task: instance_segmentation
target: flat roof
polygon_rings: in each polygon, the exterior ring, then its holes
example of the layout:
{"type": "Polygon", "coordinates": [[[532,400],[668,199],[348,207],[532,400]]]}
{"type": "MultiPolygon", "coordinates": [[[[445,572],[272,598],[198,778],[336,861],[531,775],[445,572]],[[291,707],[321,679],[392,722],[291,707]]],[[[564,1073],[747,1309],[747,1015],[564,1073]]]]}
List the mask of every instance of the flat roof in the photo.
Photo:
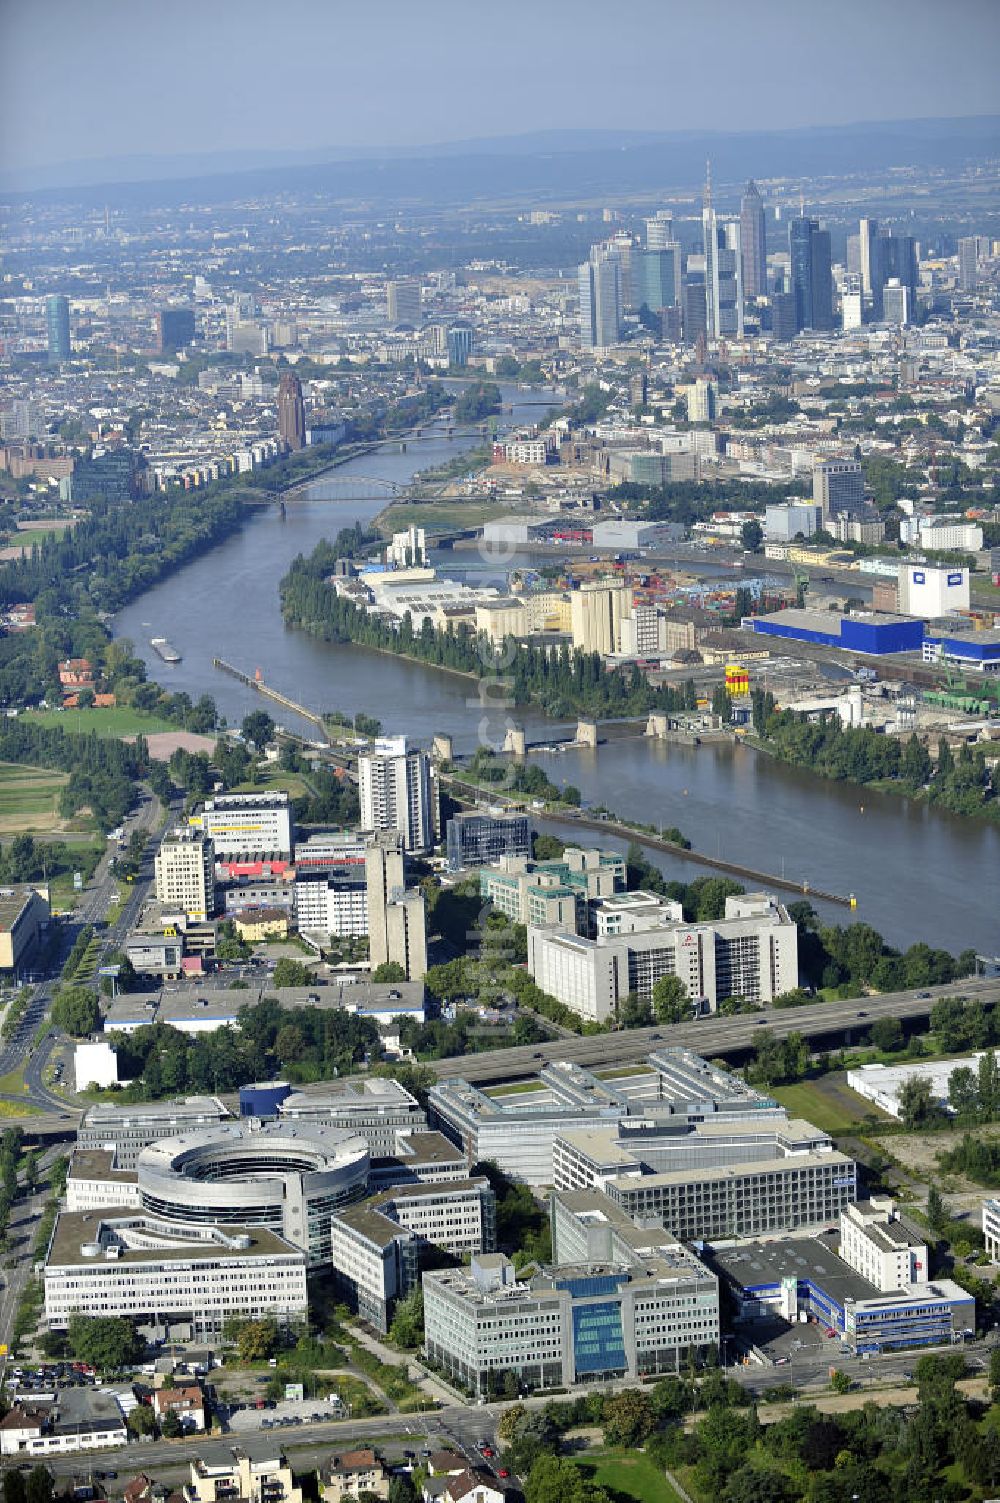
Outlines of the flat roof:
{"type": "Polygon", "coordinates": [[[42,900],[41,896],[34,887],[26,887],[0,888],[0,932],[10,932],[18,917],[33,898],[37,897],[42,900]]]}
{"type": "Polygon", "coordinates": [[[713,1246],[705,1253],[708,1263],[733,1284],[744,1290],[780,1285],[781,1279],[794,1277],[800,1281],[811,1281],[843,1306],[845,1299],[866,1300],[876,1297],[880,1291],[840,1259],[835,1249],[840,1234],[825,1236],[779,1238],[772,1241],[755,1241],[721,1249],[713,1246]]]}
{"type": "Polygon", "coordinates": [[[620,1176],[610,1180],[609,1184],[620,1190],[631,1191],[665,1185],[690,1183],[694,1181],[714,1181],[731,1180],[748,1176],[778,1173],[833,1164],[844,1165],[854,1169],[854,1162],[838,1150],[822,1153],[801,1153],[763,1160],[752,1160],[732,1165],[709,1167],[694,1166],[684,1169],[620,1176]]]}
{"type": "Polygon", "coordinates": [[[126,1183],[137,1183],[138,1175],[136,1170],[127,1171],[116,1168],[114,1164],[115,1154],[113,1150],[88,1149],[76,1148],[71,1157],[67,1178],[76,1179],[95,1179],[126,1183]]]}
{"type": "Polygon", "coordinates": [[[335,1218],[377,1246],[385,1247],[398,1238],[404,1238],[411,1235],[408,1230],[369,1204],[337,1207],[333,1214],[335,1218]]]}
{"type": "Polygon", "coordinates": [[[114,1267],[174,1260],[189,1262],[203,1259],[213,1261],[245,1258],[251,1256],[303,1256],[300,1251],[275,1233],[265,1228],[224,1224],[226,1236],[250,1239],[247,1247],[232,1247],[216,1240],[201,1240],[192,1232],[190,1240],[180,1240],[175,1234],[173,1244],[167,1247],[135,1249],[122,1247],[117,1257],[108,1260],[103,1253],[93,1257],[84,1257],[80,1247],[97,1239],[102,1225],[140,1223],[156,1220],[136,1211],[106,1211],[73,1212],[61,1211],[58,1215],[46,1264],[46,1268],[65,1266],[114,1267]]]}

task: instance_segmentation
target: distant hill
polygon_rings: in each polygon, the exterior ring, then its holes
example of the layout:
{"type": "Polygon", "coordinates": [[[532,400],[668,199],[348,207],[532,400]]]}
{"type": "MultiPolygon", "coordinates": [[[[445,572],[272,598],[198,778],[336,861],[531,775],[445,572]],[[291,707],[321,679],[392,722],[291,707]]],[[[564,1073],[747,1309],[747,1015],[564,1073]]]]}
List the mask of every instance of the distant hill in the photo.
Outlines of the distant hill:
{"type": "Polygon", "coordinates": [[[705,156],[711,156],[715,181],[734,184],[752,175],[758,179],[877,173],[900,165],[948,170],[1000,154],[1000,115],[954,119],[927,119],[765,132],[671,132],[547,131],[410,148],[212,153],[174,157],[130,157],[67,164],[34,172],[0,174],[0,190],[7,199],[69,199],[79,204],[129,203],[216,202],[286,190],[378,204],[422,201],[443,205],[518,194],[525,199],[570,198],[662,188],[696,188],[703,178],[705,156]]]}

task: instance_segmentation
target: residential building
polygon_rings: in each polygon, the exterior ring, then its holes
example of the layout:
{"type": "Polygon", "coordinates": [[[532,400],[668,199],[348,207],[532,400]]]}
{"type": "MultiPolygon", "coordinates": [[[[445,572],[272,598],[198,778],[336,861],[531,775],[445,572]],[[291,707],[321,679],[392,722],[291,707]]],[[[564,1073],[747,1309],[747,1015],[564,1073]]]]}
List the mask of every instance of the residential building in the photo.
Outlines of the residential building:
{"type": "Polygon", "coordinates": [[[361,1449],[333,1455],[320,1470],[319,1489],[322,1503],[343,1503],[347,1500],[356,1503],[361,1494],[373,1496],[384,1500],[388,1500],[391,1472],[372,1449],[361,1449]]]}
{"type": "MultiPolygon", "coordinates": [[[[390,896],[385,909],[385,960],[401,967],[408,982],[420,981],[427,972],[426,914],[424,894],[419,890],[412,888],[390,896]]],[[[376,952],[369,944],[373,970],[380,962],[375,959],[376,952]]]]}
{"type": "Polygon", "coordinates": [[[429,758],[422,749],[409,746],[404,735],[374,741],[358,758],[361,827],[368,831],[399,832],[406,852],[420,853],[432,849],[436,824],[436,785],[432,779],[429,758]]]}
{"type": "Polygon", "coordinates": [[[539,987],[588,1020],[604,1022],[615,1016],[620,1002],[630,993],[649,1000],[660,976],[679,975],[696,1011],[713,1012],[726,997],[737,996],[765,1003],[798,985],[797,929],[784,907],[764,894],[727,899],[725,918],[712,924],[667,923],[647,931],[593,938],[531,926],[528,932],[528,970],[539,987]]]}
{"type": "Polygon", "coordinates": [[[160,1423],[168,1413],[175,1415],[187,1433],[202,1432],[206,1429],[204,1394],[198,1384],[187,1384],[182,1386],[154,1389],[150,1399],[153,1411],[160,1423]]]}
{"type": "Polygon", "coordinates": [[[388,281],[387,286],[387,311],[389,323],[396,326],[405,325],[417,327],[421,320],[421,290],[419,281],[408,279],[388,281]]]}
{"type": "Polygon", "coordinates": [[[865,508],[864,475],[860,461],[839,459],[819,462],[813,465],[813,503],[820,507],[822,521],[824,526],[842,512],[861,514],[865,508]]]}
{"type": "Polygon", "coordinates": [[[249,852],[269,852],[288,856],[292,850],[294,834],[292,815],[287,793],[234,793],[218,794],[206,801],[200,815],[196,819],[207,838],[211,840],[216,857],[244,855],[249,852]]]}
{"type": "Polygon", "coordinates": [[[202,1335],[219,1334],[226,1318],[272,1315],[282,1319],[306,1317],[306,1253],[275,1232],[262,1226],[178,1225],[167,1219],[121,1209],[102,1212],[60,1212],[47,1254],[43,1276],[46,1320],[52,1329],[66,1329],[74,1312],[144,1321],[169,1318],[190,1321],[202,1335]]]}
{"type": "Polygon", "coordinates": [[[740,204],[740,235],[743,271],[743,288],[745,297],[754,299],[767,296],[766,226],[764,209],[759,190],[752,179],[747,182],[740,204]]]}
{"type": "Polygon", "coordinates": [[[215,910],[214,848],[212,840],[195,828],[185,827],[168,831],[163,837],[154,862],[156,900],[168,906],[178,906],[193,920],[204,921],[211,917],[215,910]]]}
{"type": "Polygon", "coordinates": [[[48,353],[49,362],[53,364],[70,359],[72,352],[69,316],[69,303],[66,296],[59,294],[51,294],[46,299],[46,314],[48,353]]]}
{"type": "Polygon", "coordinates": [[[232,1447],[232,1462],[208,1463],[198,1457],[190,1462],[190,1480],[181,1490],[183,1503],[246,1503],[303,1503],[303,1489],[297,1485],[291,1468],[281,1452],[266,1456],[255,1450],[252,1455],[237,1447],[232,1447]]]}
{"type": "Polygon", "coordinates": [[[577,1383],[681,1372],[685,1354],[716,1348],[719,1338],[718,1282],[693,1254],[669,1238],[662,1238],[628,1265],[587,1263],[547,1268],[521,1281],[504,1255],[473,1257],[471,1267],[424,1273],[425,1348],[428,1358],[474,1395],[483,1397],[506,1372],[514,1372],[520,1383],[535,1389],[571,1387],[577,1383]]]}
{"type": "Polygon", "coordinates": [[[526,859],[531,855],[531,834],[529,817],[524,814],[510,814],[496,810],[487,812],[466,812],[455,814],[449,819],[446,829],[446,849],[449,868],[455,870],[493,865],[506,855],[526,859]]]}
{"type": "Polygon", "coordinates": [[[50,918],[48,887],[17,886],[0,888],[0,972],[18,972],[31,957],[36,955],[50,918]]]}
{"type": "Polygon", "coordinates": [[[296,451],[306,447],[306,421],[301,382],[293,370],[283,370],[279,379],[277,403],[279,435],[282,442],[289,450],[296,451]]]}
{"type": "Polygon", "coordinates": [[[1000,1200],[993,1198],[984,1199],[982,1210],[982,1228],[984,1235],[985,1249],[991,1261],[995,1262],[1000,1261],[1000,1200]]]}
{"type": "Polygon", "coordinates": [[[880,1292],[889,1292],[928,1282],[930,1270],[926,1238],[902,1218],[890,1197],[872,1196],[870,1200],[850,1204],[841,1212],[839,1256],[880,1292]]]}

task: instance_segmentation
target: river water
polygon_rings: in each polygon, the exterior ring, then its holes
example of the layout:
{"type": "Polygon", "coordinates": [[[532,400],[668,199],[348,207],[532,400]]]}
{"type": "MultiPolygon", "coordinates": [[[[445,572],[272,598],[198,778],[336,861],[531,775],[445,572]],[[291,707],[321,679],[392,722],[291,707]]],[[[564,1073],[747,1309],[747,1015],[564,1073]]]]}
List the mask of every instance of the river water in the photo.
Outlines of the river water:
{"type": "MultiPolygon", "coordinates": [[[[921,939],[956,951],[969,946],[1000,953],[1000,831],[892,796],[830,783],[736,745],[686,747],[636,739],[603,744],[596,753],[578,749],[533,754],[553,780],[577,784],[587,803],[599,803],[649,824],[677,825],[704,852],[859,898],[856,917],[871,923],[900,947],[921,939]]],[[[415,469],[442,463],[476,442],[441,435],[402,451],[384,450],[352,461],[310,487],[308,496],[289,502],[284,519],[272,508],[259,508],[244,529],[157,585],[118,614],[114,634],[130,637],[157,681],[193,696],[210,693],[231,723],[263,703],[253,691],[211,666],[216,655],[251,673],[260,666],[267,681],[313,709],[373,714],[389,733],[404,733],[426,745],[437,730],[452,734],[458,752],[501,740],[509,709],[483,704],[478,686],[460,677],[353,646],[331,646],[283,627],[276,586],[293,558],[357,519],[368,520],[386,505],[371,479],[405,485],[415,469]],[[183,656],[178,665],[165,665],[148,645],[152,636],[166,636],[183,656]]],[[[505,570],[533,561],[458,552],[440,559],[448,572],[503,582],[505,570]]],[[[530,711],[515,716],[534,740],[553,735],[553,723],[530,711]]],[[[652,857],[668,874],[689,880],[703,869],[654,852],[652,857]]],[[[274,717],[292,726],[296,719],[274,705],[274,717]]],[[[828,917],[849,921],[848,909],[830,908],[828,917]]],[[[537,420],[538,408],[531,407],[514,419],[537,420]]],[[[295,727],[316,734],[306,721],[295,727]]]]}

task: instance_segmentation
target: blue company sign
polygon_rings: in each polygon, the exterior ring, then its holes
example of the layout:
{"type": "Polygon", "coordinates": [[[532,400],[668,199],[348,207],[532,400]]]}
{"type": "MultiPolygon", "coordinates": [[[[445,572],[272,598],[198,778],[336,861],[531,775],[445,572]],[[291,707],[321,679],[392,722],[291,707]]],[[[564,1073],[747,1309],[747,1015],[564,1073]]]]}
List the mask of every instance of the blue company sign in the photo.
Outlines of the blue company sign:
{"type": "Polygon", "coordinates": [[[921,584],[925,583],[926,576],[923,571],[914,570],[912,573],[912,580],[914,583],[921,584]]]}
{"type": "Polygon", "coordinates": [[[960,572],[954,572],[947,575],[947,584],[949,587],[954,586],[960,586],[963,582],[963,574],[960,572]]]}

